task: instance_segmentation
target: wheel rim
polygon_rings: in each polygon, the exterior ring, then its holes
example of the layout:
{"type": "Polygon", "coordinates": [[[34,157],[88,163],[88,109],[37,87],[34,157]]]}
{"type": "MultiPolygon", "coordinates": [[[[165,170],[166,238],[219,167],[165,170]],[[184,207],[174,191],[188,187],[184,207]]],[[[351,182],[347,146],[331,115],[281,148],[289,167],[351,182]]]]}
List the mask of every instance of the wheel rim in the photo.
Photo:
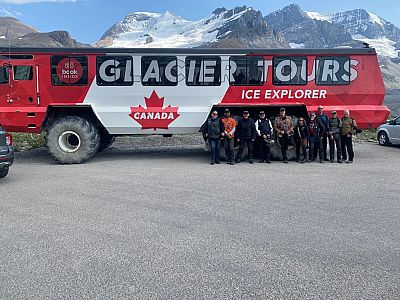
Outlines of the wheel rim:
{"type": "Polygon", "coordinates": [[[381,134],[379,138],[380,145],[381,144],[386,144],[386,138],[385,134],[381,134]]]}
{"type": "Polygon", "coordinates": [[[75,152],[80,148],[81,144],[81,140],[78,134],[72,131],[67,131],[65,132],[64,132],[59,136],[58,141],[59,146],[64,152],[71,153],[75,152]]]}

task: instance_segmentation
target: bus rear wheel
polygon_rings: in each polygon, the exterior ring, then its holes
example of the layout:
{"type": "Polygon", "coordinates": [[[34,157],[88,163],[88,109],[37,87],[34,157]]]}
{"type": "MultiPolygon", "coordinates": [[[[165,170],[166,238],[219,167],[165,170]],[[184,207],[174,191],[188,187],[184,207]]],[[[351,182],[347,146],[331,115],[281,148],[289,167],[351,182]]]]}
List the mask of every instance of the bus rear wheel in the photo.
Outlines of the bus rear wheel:
{"type": "Polygon", "coordinates": [[[56,160],[62,164],[79,164],[88,160],[94,156],[98,150],[100,145],[100,134],[95,126],[84,118],[77,116],[67,116],[56,120],[51,124],[47,130],[46,139],[46,145],[49,152],[53,157],[56,160]]]}

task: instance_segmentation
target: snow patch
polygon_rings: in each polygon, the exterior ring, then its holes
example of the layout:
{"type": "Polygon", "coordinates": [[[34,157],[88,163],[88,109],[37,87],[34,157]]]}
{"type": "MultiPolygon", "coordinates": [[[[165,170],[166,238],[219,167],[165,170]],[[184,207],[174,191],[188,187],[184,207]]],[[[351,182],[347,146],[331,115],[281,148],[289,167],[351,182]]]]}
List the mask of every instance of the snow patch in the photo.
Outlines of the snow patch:
{"type": "Polygon", "coordinates": [[[322,21],[326,21],[331,22],[331,18],[330,14],[326,14],[315,12],[306,12],[306,13],[310,18],[322,21]]]}
{"type": "Polygon", "coordinates": [[[352,37],[354,38],[352,39],[367,43],[369,44],[371,48],[375,48],[378,54],[379,55],[394,58],[398,57],[399,51],[400,50],[396,50],[395,46],[395,42],[391,40],[386,38],[374,39],[369,39],[359,35],[357,35],[352,37]]]}
{"type": "Polygon", "coordinates": [[[294,49],[301,49],[305,47],[304,43],[299,44],[295,43],[289,43],[289,46],[294,49]]]}
{"type": "Polygon", "coordinates": [[[384,25],[381,18],[378,16],[369,12],[368,13],[371,19],[371,21],[381,26],[382,27],[384,27],[384,25]]]}

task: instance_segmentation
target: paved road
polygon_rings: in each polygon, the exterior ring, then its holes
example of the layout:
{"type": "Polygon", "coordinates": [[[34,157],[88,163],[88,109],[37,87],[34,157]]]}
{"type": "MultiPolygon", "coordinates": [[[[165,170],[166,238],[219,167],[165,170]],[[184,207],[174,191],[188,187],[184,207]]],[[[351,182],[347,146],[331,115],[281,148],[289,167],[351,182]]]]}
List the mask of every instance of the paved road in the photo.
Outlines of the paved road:
{"type": "Polygon", "coordinates": [[[250,164],[208,166],[208,156],[198,147],[189,148],[169,147],[153,151],[118,149],[100,154],[93,160],[83,165],[65,166],[57,165],[41,150],[32,151],[18,156],[9,176],[0,182],[0,299],[400,299],[400,185],[399,180],[400,148],[392,147],[385,148],[370,144],[358,144],[356,161],[353,165],[321,164],[250,164]]]}

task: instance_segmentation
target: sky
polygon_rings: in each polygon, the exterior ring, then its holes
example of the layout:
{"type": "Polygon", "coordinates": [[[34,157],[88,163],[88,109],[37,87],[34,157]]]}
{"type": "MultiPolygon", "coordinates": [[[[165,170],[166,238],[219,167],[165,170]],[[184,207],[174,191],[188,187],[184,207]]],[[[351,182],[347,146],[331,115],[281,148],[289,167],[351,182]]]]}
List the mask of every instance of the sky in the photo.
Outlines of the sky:
{"type": "Polygon", "coordinates": [[[59,30],[68,30],[74,38],[83,43],[93,43],[99,40],[103,33],[115,23],[123,19],[128,13],[138,11],[161,12],[170,11],[189,20],[198,20],[209,16],[215,8],[222,7],[231,8],[245,5],[261,11],[265,15],[292,3],[300,5],[304,11],[329,12],[335,12],[359,8],[363,8],[400,27],[400,0],[365,0],[361,1],[349,0],[287,0],[276,0],[272,1],[262,0],[241,1],[233,0],[228,1],[216,0],[187,0],[183,1],[163,0],[0,0],[0,15],[14,16],[24,23],[33,27],[39,31],[44,32],[59,30]]]}

